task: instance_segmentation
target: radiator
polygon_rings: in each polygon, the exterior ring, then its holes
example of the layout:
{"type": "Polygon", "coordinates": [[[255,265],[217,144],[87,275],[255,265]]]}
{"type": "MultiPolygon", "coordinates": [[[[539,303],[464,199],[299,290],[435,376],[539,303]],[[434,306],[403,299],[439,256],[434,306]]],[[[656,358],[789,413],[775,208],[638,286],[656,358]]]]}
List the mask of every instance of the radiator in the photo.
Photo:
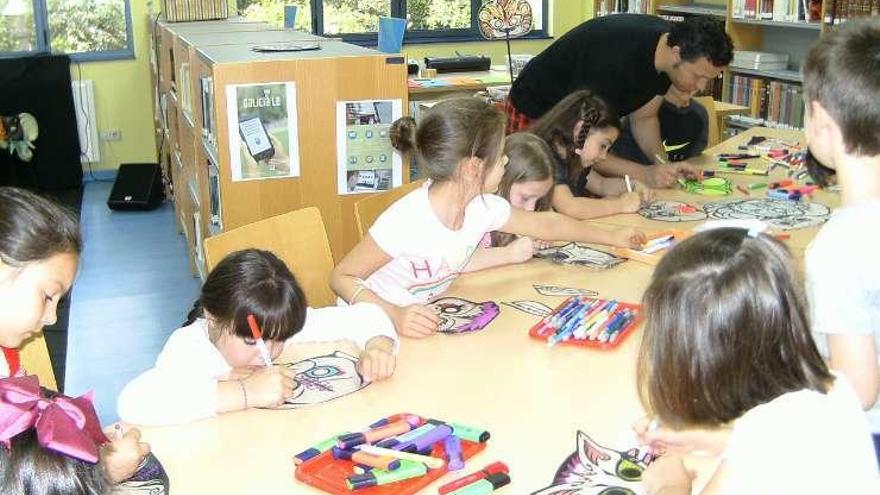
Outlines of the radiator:
{"type": "Polygon", "coordinates": [[[85,163],[94,163],[100,161],[100,150],[97,127],[97,115],[95,109],[94,85],[92,80],[72,81],[72,90],[77,122],[79,139],[81,150],[81,161],[85,163]]]}

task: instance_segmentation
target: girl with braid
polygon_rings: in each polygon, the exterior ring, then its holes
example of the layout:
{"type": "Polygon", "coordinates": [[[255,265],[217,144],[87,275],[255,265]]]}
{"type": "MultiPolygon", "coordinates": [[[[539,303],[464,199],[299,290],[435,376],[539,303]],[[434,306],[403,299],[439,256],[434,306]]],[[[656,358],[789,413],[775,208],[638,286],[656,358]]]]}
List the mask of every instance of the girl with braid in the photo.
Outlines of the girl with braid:
{"type": "Polygon", "coordinates": [[[579,219],[586,219],[636,211],[653,197],[653,191],[632,179],[629,191],[625,178],[604,177],[593,169],[593,165],[605,159],[609,150],[620,133],[620,122],[617,114],[602,100],[587,90],[577,90],[563,99],[530,127],[529,131],[544,139],[550,146],[555,160],[553,200],[552,205],[557,212],[579,219]]]}

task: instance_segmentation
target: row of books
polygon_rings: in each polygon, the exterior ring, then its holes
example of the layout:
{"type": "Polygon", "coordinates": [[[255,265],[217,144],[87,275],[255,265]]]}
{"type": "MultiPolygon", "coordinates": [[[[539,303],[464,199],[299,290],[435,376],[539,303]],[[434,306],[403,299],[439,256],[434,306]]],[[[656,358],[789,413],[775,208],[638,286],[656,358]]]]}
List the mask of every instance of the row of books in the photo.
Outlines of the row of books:
{"type": "Polygon", "coordinates": [[[228,18],[229,14],[228,9],[228,2],[225,0],[163,0],[163,12],[166,20],[170,22],[196,21],[201,20],[224,19],[228,18]]]}
{"type": "Polygon", "coordinates": [[[768,20],[780,22],[817,22],[821,20],[822,0],[733,0],[731,16],[735,18],[768,20]]]}
{"type": "Polygon", "coordinates": [[[596,0],[599,4],[597,12],[597,16],[602,16],[617,13],[636,13],[647,14],[653,12],[652,0],[596,0]]]}
{"type": "Polygon", "coordinates": [[[880,15],[880,0],[827,0],[825,23],[837,25],[849,19],[859,17],[876,16],[880,15]]]}
{"type": "Polygon", "coordinates": [[[728,99],[730,103],[748,107],[750,117],[759,121],[765,126],[803,129],[804,105],[802,88],[800,84],[743,75],[731,75],[728,81],[728,99]]]}

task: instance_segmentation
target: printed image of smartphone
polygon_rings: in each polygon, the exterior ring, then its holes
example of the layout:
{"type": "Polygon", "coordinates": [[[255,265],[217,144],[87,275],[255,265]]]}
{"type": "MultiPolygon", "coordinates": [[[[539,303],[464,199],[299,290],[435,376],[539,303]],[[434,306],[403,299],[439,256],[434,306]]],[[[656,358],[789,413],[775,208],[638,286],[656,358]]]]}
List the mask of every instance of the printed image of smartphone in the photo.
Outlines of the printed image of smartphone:
{"type": "Polygon", "coordinates": [[[265,127],[259,117],[239,121],[239,131],[242,138],[245,142],[249,152],[256,161],[266,160],[274,156],[275,150],[269,137],[265,127]]]}

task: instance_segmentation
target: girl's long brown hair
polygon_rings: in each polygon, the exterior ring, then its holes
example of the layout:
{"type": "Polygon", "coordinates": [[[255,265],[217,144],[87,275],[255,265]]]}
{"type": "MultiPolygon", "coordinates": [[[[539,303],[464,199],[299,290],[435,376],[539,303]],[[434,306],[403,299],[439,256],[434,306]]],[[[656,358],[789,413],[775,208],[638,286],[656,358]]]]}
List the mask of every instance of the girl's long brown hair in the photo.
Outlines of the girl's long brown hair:
{"type": "Polygon", "coordinates": [[[575,150],[582,148],[590,131],[594,129],[621,128],[620,120],[616,112],[599,97],[595,95],[589,90],[578,90],[568,95],[560,101],[530,127],[529,131],[544,139],[550,146],[555,156],[566,164],[568,170],[567,177],[570,184],[575,183],[583,168],[575,150]],[[581,125],[577,136],[573,136],[575,128],[581,125]],[[559,149],[564,149],[564,154],[560,155],[559,149]]]}
{"type": "Polygon", "coordinates": [[[643,298],[645,324],[638,365],[638,385],[643,404],[664,423],[674,428],[688,426],[713,427],[734,420],[751,409],[787,393],[804,389],[826,392],[833,379],[810,334],[805,302],[791,264],[791,255],[783,244],[767,235],[749,236],[745,229],[721,228],[698,234],[675,247],[662,259],[643,298]]]}

